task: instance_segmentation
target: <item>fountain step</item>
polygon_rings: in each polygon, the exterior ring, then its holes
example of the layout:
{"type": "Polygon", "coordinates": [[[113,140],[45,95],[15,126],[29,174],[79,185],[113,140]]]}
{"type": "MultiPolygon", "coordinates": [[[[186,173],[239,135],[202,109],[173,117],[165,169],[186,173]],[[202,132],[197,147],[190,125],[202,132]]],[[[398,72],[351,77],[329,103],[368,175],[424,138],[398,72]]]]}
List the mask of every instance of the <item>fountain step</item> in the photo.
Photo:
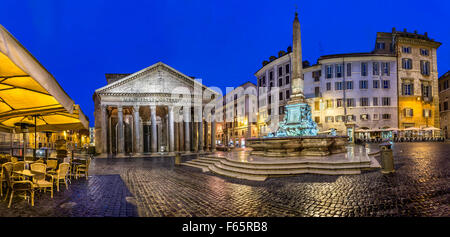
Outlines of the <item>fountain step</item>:
{"type": "Polygon", "coordinates": [[[189,161],[188,162],[182,163],[180,164],[182,165],[191,167],[201,169],[203,173],[204,172],[210,171],[209,170],[208,165],[206,165],[202,163],[199,163],[201,164],[195,162],[189,161]]]}
{"type": "Polygon", "coordinates": [[[221,168],[220,166],[215,165],[211,165],[208,167],[210,171],[216,174],[233,178],[249,180],[256,181],[265,181],[267,177],[266,175],[255,175],[243,173],[236,172],[234,171],[230,171],[226,169],[221,168]]]}
{"type": "Polygon", "coordinates": [[[311,172],[321,174],[359,174],[362,168],[367,168],[366,166],[356,167],[343,168],[327,167],[301,167],[282,169],[256,169],[247,167],[243,167],[229,166],[229,164],[220,163],[216,163],[215,166],[226,170],[243,174],[252,175],[278,176],[281,175],[291,175],[307,173],[311,172]]]}
{"type": "Polygon", "coordinates": [[[338,162],[334,161],[300,160],[291,161],[281,160],[276,160],[269,162],[253,162],[255,161],[245,162],[231,159],[227,159],[215,156],[202,157],[182,163],[184,165],[199,168],[204,172],[210,171],[216,174],[234,178],[258,181],[263,181],[269,177],[289,176],[303,174],[345,175],[361,174],[361,170],[370,170],[380,168],[380,164],[372,157],[369,156],[369,160],[357,161],[342,161],[338,162]]]}
{"type": "Polygon", "coordinates": [[[360,169],[348,169],[346,170],[342,169],[336,170],[314,169],[309,168],[292,170],[279,170],[275,172],[271,171],[266,171],[266,172],[259,170],[241,169],[233,167],[224,166],[221,162],[220,164],[215,164],[208,167],[210,171],[217,174],[230,177],[255,181],[263,181],[270,177],[275,177],[290,176],[302,174],[312,174],[335,175],[354,175],[362,173],[360,169]]]}
{"type": "Polygon", "coordinates": [[[363,162],[357,163],[357,162],[345,164],[321,163],[307,163],[309,162],[301,163],[296,163],[286,164],[282,163],[276,164],[260,164],[239,162],[230,160],[222,160],[221,163],[227,166],[232,167],[248,169],[255,170],[274,171],[283,170],[290,170],[310,168],[311,169],[328,169],[332,170],[343,169],[351,169],[370,168],[370,162],[363,162]]]}

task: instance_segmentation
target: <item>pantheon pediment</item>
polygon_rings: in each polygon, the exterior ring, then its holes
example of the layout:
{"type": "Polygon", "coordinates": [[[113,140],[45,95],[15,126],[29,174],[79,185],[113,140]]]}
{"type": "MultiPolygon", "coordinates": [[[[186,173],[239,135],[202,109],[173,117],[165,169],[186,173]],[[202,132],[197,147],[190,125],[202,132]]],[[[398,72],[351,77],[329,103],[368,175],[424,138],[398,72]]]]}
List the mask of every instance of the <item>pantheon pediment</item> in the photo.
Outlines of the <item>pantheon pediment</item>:
{"type": "Polygon", "coordinates": [[[196,93],[193,91],[207,90],[211,92],[210,89],[196,81],[192,78],[181,73],[163,63],[159,62],[149,67],[125,77],[115,82],[96,90],[97,94],[111,95],[112,94],[146,94],[159,93],[157,94],[166,93],[175,93],[179,94],[196,93]]]}

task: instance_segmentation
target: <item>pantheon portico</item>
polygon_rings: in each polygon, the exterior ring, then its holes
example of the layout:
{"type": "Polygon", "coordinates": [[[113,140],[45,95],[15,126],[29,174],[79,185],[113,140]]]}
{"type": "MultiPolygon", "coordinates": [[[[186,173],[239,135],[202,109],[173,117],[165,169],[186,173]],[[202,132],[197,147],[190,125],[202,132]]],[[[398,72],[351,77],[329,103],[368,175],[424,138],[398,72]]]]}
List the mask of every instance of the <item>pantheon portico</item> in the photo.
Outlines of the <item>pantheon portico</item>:
{"type": "Polygon", "coordinates": [[[104,157],[142,156],[151,155],[172,154],[176,152],[183,152],[187,153],[196,152],[215,151],[215,138],[214,102],[219,94],[190,77],[183,74],[163,63],[160,62],[133,74],[107,74],[108,85],[96,90],[93,97],[95,105],[95,120],[96,150],[104,157]]]}

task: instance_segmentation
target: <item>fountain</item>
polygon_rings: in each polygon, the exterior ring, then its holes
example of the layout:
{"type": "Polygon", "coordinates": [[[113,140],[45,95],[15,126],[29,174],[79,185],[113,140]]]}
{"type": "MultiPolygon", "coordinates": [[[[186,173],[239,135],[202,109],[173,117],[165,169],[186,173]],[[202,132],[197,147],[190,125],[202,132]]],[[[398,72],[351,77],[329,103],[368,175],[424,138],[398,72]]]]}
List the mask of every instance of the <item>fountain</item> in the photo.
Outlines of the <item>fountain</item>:
{"type": "Polygon", "coordinates": [[[300,25],[297,12],[295,15],[293,26],[293,50],[291,64],[293,68],[291,85],[292,89],[292,95],[290,100],[285,107],[286,114],[283,121],[279,123],[277,131],[269,134],[267,137],[247,139],[247,146],[254,150],[250,153],[254,155],[272,157],[287,157],[310,156],[327,156],[331,154],[342,153],[346,151],[345,147],[347,144],[347,137],[343,136],[327,135],[318,136],[317,124],[312,120],[310,107],[305,101],[303,90],[302,55],[300,25]]]}
{"type": "Polygon", "coordinates": [[[286,114],[283,121],[279,123],[276,131],[265,137],[247,139],[246,146],[250,147],[250,151],[217,152],[213,154],[205,155],[180,164],[201,169],[205,172],[209,171],[221,175],[241,179],[260,181],[264,181],[266,178],[309,173],[314,174],[340,175],[345,174],[360,174],[362,170],[381,168],[379,164],[373,157],[376,153],[362,146],[348,146],[348,136],[336,136],[335,132],[330,135],[318,135],[317,125],[312,119],[310,106],[306,103],[303,93],[303,81],[300,32],[300,25],[297,12],[295,13],[293,43],[293,54],[291,58],[291,64],[293,68],[291,85],[292,95],[290,100],[285,107],[286,114]]]}

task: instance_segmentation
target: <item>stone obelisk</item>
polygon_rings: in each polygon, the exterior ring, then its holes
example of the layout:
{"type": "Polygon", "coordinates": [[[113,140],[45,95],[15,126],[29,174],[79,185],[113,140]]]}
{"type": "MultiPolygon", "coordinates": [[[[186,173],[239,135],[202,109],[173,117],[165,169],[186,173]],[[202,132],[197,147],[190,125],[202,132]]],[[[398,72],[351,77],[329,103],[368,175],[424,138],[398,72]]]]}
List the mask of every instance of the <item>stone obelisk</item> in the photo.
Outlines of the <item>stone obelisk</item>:
{"type": "Polygon", "coordinates": [[[297,12],[296,11],[293,26],[293,51],[291,55],[292,73],[291,89],[292,95],[289,102],[285,106],[286,114],[283,121],[279,123],[279,128],[273,136],[281,137],[290,136],[316,136],[318,131],[317,125],[312,119],[311,110],[310,106],[306,103],[305,98],[303,93],[304,83],[302,65],[302,55],[301,40],[300,25],[297,12]]]}
{"type": "Polygon", "coordinates": [[[300,25],[297,12],[295,12],[295,16],[293,24],[293,52],[291,57],[292,67],[292,75],[291,90],[292,92],[291,99],[288,104],[292,104],[304,102],[304,98],[303,89],[304,82],[302,66],[302,55],[301,38],[300,25]]]}

